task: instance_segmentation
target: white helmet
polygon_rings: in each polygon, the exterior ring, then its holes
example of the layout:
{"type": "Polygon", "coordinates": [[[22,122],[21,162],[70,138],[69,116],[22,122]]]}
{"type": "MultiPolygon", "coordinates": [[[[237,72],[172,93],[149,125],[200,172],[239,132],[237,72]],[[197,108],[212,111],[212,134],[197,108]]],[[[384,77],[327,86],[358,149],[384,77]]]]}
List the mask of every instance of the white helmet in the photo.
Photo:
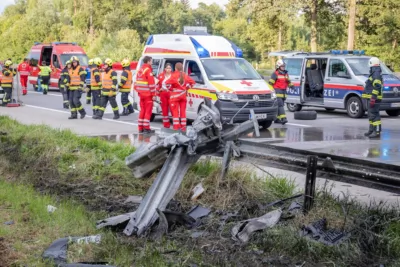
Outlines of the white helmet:
{"type": "Polygon", "coordinates": [[[379,66],[380,64],[380,60],[376,57],[372,57],[371,59],[370,57],[369,63],[369,67],[375,66],[379,66]]]}
{"type": "Polygon", "coordinates": [[[276,63],[276,67],[279,68],[282,66],[285,66],[285,64],[282,59],[279,59],[276,63]]]}

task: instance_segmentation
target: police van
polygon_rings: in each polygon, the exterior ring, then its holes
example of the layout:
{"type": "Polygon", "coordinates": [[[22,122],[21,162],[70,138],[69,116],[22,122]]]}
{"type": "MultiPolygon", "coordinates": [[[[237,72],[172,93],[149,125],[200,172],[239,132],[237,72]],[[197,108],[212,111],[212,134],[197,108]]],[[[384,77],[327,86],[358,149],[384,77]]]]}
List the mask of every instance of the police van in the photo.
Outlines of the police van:
{"type": "MultiPolygon", "coordinates": [[[[223,37],[210,35],[203,29],[185,27],[184,34],[158,34],[149,36],[140,59],[137,70],[142,66],[144,56],[152,56],[153,75],[156,77],[163,72],[166,64],[170,63],[174,67],[177,62],[183,62],[184,70],[196,83],[187,93],[187,118],[191,120],[195,119],[205,98],[210,98],[220,112],[222,122],[242,122],[250,119],[250,109],[253,109],[260,124],[264,128],[268,128],[276,117],[277,111],[277,105],[276,96],[271,86],[267,84],[261,75],[244,59],[242,50],[230,41],[223,37]]],[[[155,115],[161,114],[161,106],[155,102],[153,109],[152,121],[155,115]]],[[[135,109],[139,109],[139,99],[137,94],[134,90],[135,109]]]]}
{"type": "MultiPolygon", "coordinates": [[[[312,53],[290,51],[272,52],[268,56],[277,56],[282,58],[286,65],[286,69],[294,85],[295,89],[288,89],[288,95],[286,101],[288,110],[292,112],[300,111],[303,106],[322,107],[329,111],[337,109],[345,109],[351,118],[362,118],[367,108],[366,101],[362,99],[361,95],[366,81],[369,75],[369,69],[368,62],[371,56],[366,56],[364,51],[354,50],[355,51],[341,50],[331,50],[330,52],[312,53]]],[[[400,80],[394,74],[385,64],[381,62],[384,83],[382,104],[380,109],[385,111],[390,116],[396,116],[400,115],[400,80]]]]}

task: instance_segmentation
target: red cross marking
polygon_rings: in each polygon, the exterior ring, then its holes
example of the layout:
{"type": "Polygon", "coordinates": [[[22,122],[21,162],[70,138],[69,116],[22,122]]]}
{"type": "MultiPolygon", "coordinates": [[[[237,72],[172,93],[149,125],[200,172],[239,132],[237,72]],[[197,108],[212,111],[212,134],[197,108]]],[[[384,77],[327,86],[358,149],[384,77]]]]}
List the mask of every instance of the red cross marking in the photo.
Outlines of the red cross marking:
{"type": "Polygon", "coordinates": [[[191,97],[189,103],[190,107],[192,107],[193,103],[192,99],[191,97]]]}
{"type": "Polygon", "coordinates": [[[240,82],[242,83],[241,84],[249,86],[253,85],[252,84],[252,82],[249,82],[244,80],[240,82]]]}

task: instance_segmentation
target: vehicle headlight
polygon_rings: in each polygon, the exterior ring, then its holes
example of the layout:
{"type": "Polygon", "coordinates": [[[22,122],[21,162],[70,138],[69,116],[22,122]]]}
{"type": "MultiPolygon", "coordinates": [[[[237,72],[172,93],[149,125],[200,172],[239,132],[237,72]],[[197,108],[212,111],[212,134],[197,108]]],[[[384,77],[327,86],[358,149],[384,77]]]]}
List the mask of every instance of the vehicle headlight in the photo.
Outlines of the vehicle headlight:
{"type": "Polygon", "coordinates": [[[218,98],[221,100],[238,100],[238,98],[236,94],[228,93],[218,93],[218,98]]]}
{"type": "Polygon", "coordinates": [[[274,100],[277,98],[276,93],[275,92],[271,92],[271,99],[274,100]]]}

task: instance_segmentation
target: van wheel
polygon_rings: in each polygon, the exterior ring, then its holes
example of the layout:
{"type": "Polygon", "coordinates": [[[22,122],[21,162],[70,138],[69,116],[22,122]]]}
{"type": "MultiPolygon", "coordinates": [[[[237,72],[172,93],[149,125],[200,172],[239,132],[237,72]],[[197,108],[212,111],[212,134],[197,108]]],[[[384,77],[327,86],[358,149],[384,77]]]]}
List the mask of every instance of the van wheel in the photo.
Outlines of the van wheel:
{"type": "Polygon", "coordinates": [[[395,117],[395,116],[399,116],[400,114],[400,110],[386,110],[387,115],[395,117]]]}
{"type": "Polygon", "coordinates": [[[333,108],[325,108],[325,110],[330,112],[336,110],[333,108]]]}
{"type": "Polygon", "coordinates": [[[317,112],[315,111],[299,111],[294,113],[294,119],[297,120],[316,120],[317,118],[317,112]]]}
{"type": "Polygon", "coordinates": [[[302,105],[299,104],[295,104],[287,103],[287,109],[291,112],[301,111],[302,109],[302,105]]]}
{"type": "Polygon", "coordinates": [[[273,121],[271,120],[266,120],[268,121],[263,121],[258,124],[264,129],[267,129],[272,125],[273,121]]]}
{"type": "Polygon", "coordinates": [[[362,118],[365,112],[360,98],[355,96],[353,96],[347,101],[346,106],[347,114],[352,118],[362,118]]]}
{"type": "Polygon", "coordinates": [[[153,112],[150,119],[150,122],[153,122],[155,118],[155,116],[156,116],[153,112]]]}

